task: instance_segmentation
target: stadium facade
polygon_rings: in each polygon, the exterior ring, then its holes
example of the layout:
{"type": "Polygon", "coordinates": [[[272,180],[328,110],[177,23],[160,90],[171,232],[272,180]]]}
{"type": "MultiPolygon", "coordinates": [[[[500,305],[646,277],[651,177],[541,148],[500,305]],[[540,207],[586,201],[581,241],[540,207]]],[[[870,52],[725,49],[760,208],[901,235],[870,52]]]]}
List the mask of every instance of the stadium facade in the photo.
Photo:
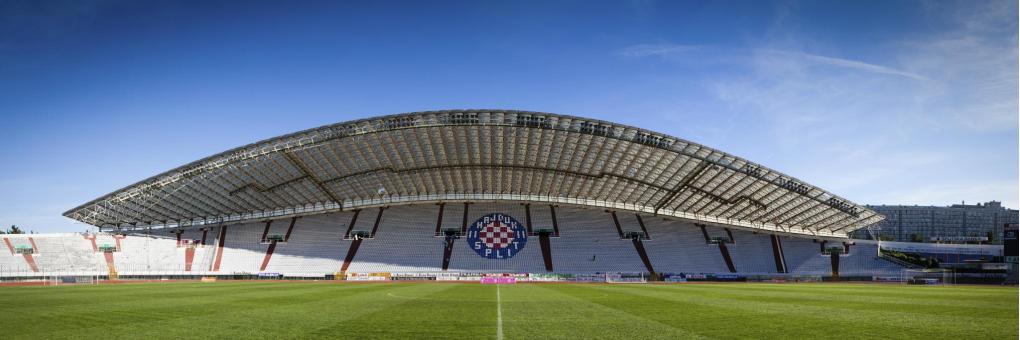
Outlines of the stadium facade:
{"type": "Polygon", "coordinates": [[[97,271],[113,275],[274,275],[312,277],[333,276],[440,277],[453,273],[491,273],[588,275],[611,273],[638,273],[658,277],[680,274],[688,277],[751,275],[873,276],[876,272],[899,273],[901,266],[879,256],[875,244],[847,239],[848,233],[883,220],[878,213],[795,178],[741,158],[679,138],[611,122],[557,114],[499,110],[452,110],[400,114],[340,123],[284,135],[217,154],[152,177],[67,211],[65,216],[100,228],[98,233],[10,236],[4,240],[12,256],[1,257],[0,270],[12,275],[40,275],[46,272],[97,271]]]}

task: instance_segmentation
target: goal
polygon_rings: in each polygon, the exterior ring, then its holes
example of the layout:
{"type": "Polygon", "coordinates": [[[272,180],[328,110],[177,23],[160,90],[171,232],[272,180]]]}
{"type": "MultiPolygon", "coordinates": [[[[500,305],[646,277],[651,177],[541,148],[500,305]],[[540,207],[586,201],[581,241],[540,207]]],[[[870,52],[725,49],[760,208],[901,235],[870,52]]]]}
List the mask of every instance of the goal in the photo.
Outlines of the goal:
{"type": "Polygon", "coordinates": [[[98,285],[100,281],[99,275],[63,275],[61,276],[49,276],[45,278],[46,285],[98,285]]]}
{"type": "Polygon", "coordinates": [[[643,273],[605,273],[605,283],[646,283],[648,279],[647,275],[643,273]]]}
{"type": "Polygon", "coordinates": [[[932,285],[944,285],[955,284],[955,273],[952,269],[937,268],[932,269],[903,269],[901,278],[904,283],[909,284],[932,285]]]}

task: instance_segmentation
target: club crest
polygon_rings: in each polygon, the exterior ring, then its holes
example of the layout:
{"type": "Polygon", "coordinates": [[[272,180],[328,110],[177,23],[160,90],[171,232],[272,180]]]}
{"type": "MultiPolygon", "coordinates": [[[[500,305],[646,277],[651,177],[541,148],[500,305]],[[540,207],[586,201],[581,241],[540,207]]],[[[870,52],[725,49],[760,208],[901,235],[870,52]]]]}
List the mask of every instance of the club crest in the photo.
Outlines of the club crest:
{"type": "Polygon", "coordinates": [[[479,256],[491,259],[503,259],[510,258],[517,254],[527,244],[527,232],[524,226],[512,217],[501,213],[490,213],[480,218],[470,225],[467,231],[467,243],[479,256]]]}

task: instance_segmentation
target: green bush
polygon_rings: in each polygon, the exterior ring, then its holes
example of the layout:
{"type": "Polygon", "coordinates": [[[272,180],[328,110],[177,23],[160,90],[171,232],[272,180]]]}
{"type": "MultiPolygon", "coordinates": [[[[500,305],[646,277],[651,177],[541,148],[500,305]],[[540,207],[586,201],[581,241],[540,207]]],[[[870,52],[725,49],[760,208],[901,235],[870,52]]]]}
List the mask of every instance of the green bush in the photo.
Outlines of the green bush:
{"type": "Polygon", "coordinates": [[[938,259],[923,257],[917,254],[911,253],[905,253],[886,249],[882,249],[881,252],[884,255],[888,256],[916,265],[926,268],[939,268],[940,265],[938,259]]]}

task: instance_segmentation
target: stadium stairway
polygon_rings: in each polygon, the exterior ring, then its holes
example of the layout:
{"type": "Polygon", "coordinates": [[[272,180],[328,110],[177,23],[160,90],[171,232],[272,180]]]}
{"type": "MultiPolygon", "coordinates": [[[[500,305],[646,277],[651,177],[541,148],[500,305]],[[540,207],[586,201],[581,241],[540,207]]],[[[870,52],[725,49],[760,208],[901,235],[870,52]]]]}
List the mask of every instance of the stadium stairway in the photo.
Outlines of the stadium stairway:
{"type": "Polygon", "coordinates": [[[345,257],[342,265],[339,271],[343,274],[347,274],[346,273],[348,269],[353,262],[357,252],[361,244],[365,240],[358,238],[360,239],[354,239],[349,246],[348,251],[345,257]]]}
{"type": "Polygon", "coordinates": [[[718,242],[718,247],[721,255],[730,273],[735,273],[736,269],[733,262],[727,247],[726,242],[718,242]]]}
{"type": "Polygon", "coordinates": [[[554,205],[550,205],[550,218],[554,232],[553,231],[553,236],[556,237],[560,237],[559,223],[558,222],[556,212],[556,206],[554,205]]]}
{"type": "MultiPolygon", "coordinates": [[[[117,273],[114,260],[114,253],[107,251],[101,251],[106,264],[108,270],[108,274],[110,279],[116,279],[117,273]]],[[[96,239],[96,235],[91,235],[91,243],[95,246],[96,239]]],[[[96,250],[99,251],[97,246],[96,250]]]]}
{"type": "MultiPolygon", "coordinates": [[[[262,243],[262,236],[265,232],[267,222],[258,222],[246,223],[230,226],[223,242],[224,246],[221,253],[219,271],[229,273],[244,273],[251,274],[259,272],[262,264],[265,259],[270,243],[262,243]]],[[[270,257],[274,258],[279,255],[278,245],[270,257]]],[[[276,223],[280,232],[287,223],[276,223]]],[[[268,223],[271,229],[274,223],[268,223]]]]}
{"type": "Polygon", "coordinates": [[[373,226],[371,230],[369,238],[374,238],[376,235],[380,225],[380,223],[383,219],[383,215],[387,207],[379,207],[378,210],[377,215],[373,224],[373,226]]]}
{"type": "Polygon", "coordinates": [[[110,280],[117,279],[118,276],[114,261],[113,253],[104,251],[103,253],[108,269],[108,276],[110,280]]]}
{"type": "MultiPolygon", "coordinates": [[[[30,268],[35,272],[39,272],[39,269],[33,256],[33,254],[22,254],[30,268]]],[[[31,245],[34,252],[38,253],[40,250],[37,245],[33,237],[28,237],[28,240],[31,245]]]]}
{"type": "Polygon", "coordinates": [[[626,213],[617,215],[616,211],[611,213],[614,217],[614,222],[619,224],[618,227],[622,231],[623,239],[629,232],[641,232],[643,236],[642,240],[649,240],[651,239],[643,220],[639,214],[634,214],[626,213]]]}
{"type": "Polygon", "coordinates": [[[267,239],[273,220],[270,220],[266,222],[264,230],[261,239],[260,243],[270,243],[266,250],[266,252],[259,268],[260,272],[264,271],[268,265],[271,258],[276,247],[277,242],[276,240],[268,241],[267,239]]]}
{"type": "Polygon", "coordinates": [[[278,241],[274,240],[270,242],[270,243],[267,249],[259,269],[260,272],[264,271],[269,264],[278,241]]]}
{"type": "Polygon", "coordinates": [[[33,272],[39,272],[38,266],[37,265],[32,255],[33,254],[22,254],[26,262],[33,272]]]}
{"type": "Polygon", "coordinates": [[[454,245],[456,239],[453,237],[446,237],[445,239],[443,256],[442,263],[441,267],[443,271],[448,271],[450,263],[454,245]]]}
{"type": "MultiPolygon", "coordinates": [[[[26,254],[21,254],[21,256],[32,272],[39,272],[39,268],[32,254],[24,253],[26,254]]],[[[9,238],[5,237],[3,242],[6,244],[12,255],[16,255],[15,247],[12,243],[9,238]]],[[[36,245],[32,237],[29,237],[28,239],[34,252],[40,252],[36,245]]]]}
{"type": "MultiPolygon", "coordinates": [[[[357,253],[361,246],[364,239],[359,236],[355,238],[351,238],[350,231],[345,236],[345,240],[348,239],[352,240],[340,269],[340,274],[346,274],[348,269],[354,261],[357,253]]],[[[368,238],[373,240],[379,229],[379,226],[383,218],[386,207],[379,207],[370,232],[368,238]]],[[[356,221],[352,220],[351,225],[348,230],[353,230],[356,221]]],[[[358,213],[356,212],[355,217],[356,220],[358,213]]]]}
{"type": "MultiPolygon", "coordinates": [[[[469,222],[469,214],[471,211],[471,203],[465,202],[461,204],[451,204],[447,207],[446,216],[442,221],[441,229],[460,229],[460,236],[444,236],[442,268],[443,271],[449,271],[456,258],[462,260],[466,260],[470,259],[468,254],[463,254],[458,257],[453,255],[459,251],[455,248],[456,240],[466,234],[469,222]]],[[[464,267],[453,266],[455,269],[464,267]]]]}
{"type": "Polygon", "coordinates": [[[185,271],[190,272],[192,269],[192,265],[194,261],[195,253],[195,248],[191,247],[189,247],[185,249],[185,271]]]}
{"type": "Polygon", "coordinates": [[[372,239],[364,241],[359,247],[356,257],[348,269],[349,272],[361,273],[380,272],[436,272],[442,270],[443,245],[441,245],[443,238],[436,237],[435,233],[439,210],[444,208],[436,205],[419,205],[417,206],[393,206],[388,208],[379,223],[380,226],[372,239]]]}
{"type": "Polygon", "coordinates": [[[631,240],[642,261],[647,271],[653,279],[657,277],[657,275],[648,256],[640,238],[635,237],[631,240]]]}
{"type": "MultiPolygon", "coordinates": [[[[279,240],[275,240],[268,241],[269,245],[266,252],[259,269],[260,272],[266,271],[272,257],[277,247],[279,240]]],[[[288,242],[291,236],[295,224],[298,219],[298,217],[291,218],[283,238],[283,242],[288,242]]],[[[271,223],[273,221],[268,221],[263,234],[263,243],[267,242],[267,238],[269,234],[271,223]]]]}
{"type": "Polygon", "coordinates": [[[546,233],[539,234],[539,239],[542,251],[544,265],[547,272],[552,272],[554,267],[553,266],[551,250],[550,239],[550,234],[546,233]]]}
{"type": "Polygon", "coordinates": [[[191,237],[189,241],[177,248],[184,248],[184,272],[194,272],[196,267],[203,268],[196,265],[196,258],[199,258],[198,262],[206,264],[204,268],[208,269],[208,262],[202,259],[208,257],[208,253],[213,252],[205,245],[208,239],[208,235],[212,227],[203,227],[196,230],[186,230],[180,233],[191,237]]]}
{"type": "MultiPolygon", "coordinates": [[[[272,258],[264,271],[270,273],[279,273],[292,276],[314,276],[330,274],[334,274],[342,267],[344,258],[351,243],[344,240],[344,235],[340,231],[347,229],[347,223],[351,220],[353,212],[345,211],[317,215],[305,216],[295,220],[291,219],[294,223],[293,228],[287,223],[279,223],[290,229],[290,234],[284,234],[284,242],[277,242],[272,258]]],[[[365,242],[360,245],[357,255],[360,259],[364,250],[371,242],[365,242]]]]}
{"type": "Polygon", "coordinates": [[[441,229],[443,220],[443,216],[445,208],[445,203],[438,203],[437,205],[439,206],[438,215],[436,222],[435,230],[434,235],[435,237],[441,236],[441,229]]]}
{"type": "Polygon", "coordinates": [[[197,268],[204,273],[208,273],[218,253],[216,247],[218,240],[219,230],[220,226],[203,228],[202,235],[201,244],[200,248],[196,249],[195,259],[193,263],[193,268],[197,268]]]}
{"type": "Polygon", "coordinates": [[[772,250],[777,272],[782,273],[786,273],[788,272],[784,253],[781,240],[778,235],[774,234],[770,235],[771,239],[772,250]]]}
{"type": "Polygon", "coordinates": [[[289,242],[290,239],[293,232],[294,227],[297,221],[300,217],[293,217],[290,222],[288,226],[287,230],[284,236],[284,242],[289,242]]]}
{"type": "Polygon", "coordinates": [[[526,205],[529,228],[529,235],[538,235],[542,254],[544,266],[547,272],[554,272],[551,237],[558,237],[558,224],[555,218],[555,206],[549,205],[548,213],[543,213],[541,209],[531,210],[530,204],[526,205]]]}
{"type": "Polygon", "coordinates": [[[644,266],[638,254],[628,240],[620,238],[620,233],[615,227],[612,217],[603,210],[588,209],[574,206],[563,206],[556,209],[557,222],[559,226],[560,237],[552,243],[552,249],[557,255],[552,259],[557,272],[566,273],[641,272],[644,266]]]}
{"type": "Polygon", "coordinates": [[[463,215],[461,227],[461,235],[466,235],[469,222],[468,218],[470,210],[470,204],[472,204],[468,202],[464,202],[463,205],[463,209],[462,213],[463,215]]]}
{"type": "Polygon", "coordinates": [[[615,211],[609,211],[610,214],[614,223],[616,230],[620,239],[624,239],[624,232],[621,225],[618,217],[615,211]]]}
{"type": "MultiPolygon", "coordinates": [[[[444,236],[444,242],[442,266],[442,271],[449,271],[454,261],[456,250],[455,246],[456,240],[466,234],[469,222],[469,215],[471,208],[469,202],[465,202],[461,205],[455,204],[451,204],[447,213],[449,217],[443,220],[441,228],[446,229],[459,228],[460,232],[459,236],[444,236]],[[459,210],[455,209],[460,206],[459,210]]],[[[467,259],[466,254],[462,254],[461,259],[467,259]]]]}
{"type": "Polygon", "coordinates": [[[521,204],[525,207],[525,223],[526,229],[528,236],[532,236],[535,235],[532,222],[531,205],[526,203],[525,204],[521,204]]]}
{"type": "Polygon", "coordinates": [[[96,242],[96,238],[95,234],[86,234],[82,237],[86,240],[90,242],[93,252],[98,252],[98,247],[96,242]]]}
{"type": "Polygon", "coordinates": [[[699,228],[704,239],[707,244],[712,244],[716,245],[729,273],[733,273],[737,272],[733,259],[727,246],[728,243],[734,243],[733,235],[728,229],[724,229],[726,236],[716,235],[715,236],[711,235],[706,225],[702,224],[694,224],[699,228]]]}
{"type": "Polygon", "coordinates": [[[656,235],[654,240],[642,243],[655,269],[660,273],[720,273],[727,272],[726,265],[720,256],[716,245],[707,243],[703,238],[697,227],[692,224],[646,215],[642,219],[650,235],[656,235]]]}
{"type": "Polygon", "coordinates": [[[645,240],[651,240],[651,236],[647,229],[642,217],[638,214],[633,214],[636,219],[642,231],[645,240]]]}
{"type": "Polygon", "coordinates": [[[849,248],[846,254],[840,257],[840,276],[863,275],[867,276],[878,275],[898,275],[907,267],[886,260],[880,257],[878,253],[878,246],[874,244],[857,243],[849,248]]]}
{"type": "MultiPolygon", "coordinates": [[[[107,267],[108,273],[110,279],[116,279],[117,273],[114,260],[114,256],[112,252],[102,251],[103,256],[105,263],[107,267]]],[[[100,252],[97,243],[97,234],[87,234],[83,236],[85,240],[88,240],[94,252],[100,252]]],[[[118,244],[118,249],[120,248],[118,244]]]]}
{"type": "Polygon", "coordinates": [[[215,253],[215,257],[210,270],[216,272],[214,271],[219,271],[222,263],[223,253],[227,232],[228,229],[226,225],[220,227],[219,237],[218,235],[217,240],[218,244],[215,253]]]}
{"type": "Polygon", "coordinates": [[[700,229],[706,243],[711,243],[712,239],[708,233],[705,225],[701,224],[696,224],[700,229]]]}
{"type": "Polygon", "coordinates": [[[832,267],[831,275],[834,279],[838,279],[839,277],[839,266],[840,254],[837,252],[831,252],[830,255],[831,269],[832,267]]]}
{"type": "Polygon", "coordinates": [[[272,228],[274,220],[267,220],[264,226],[262,235],[259,242],[265,244],[269,242],[267,239],[268,236],[271,228],[272,228]]]}
{"type": "Polygon", "coordinates": [[[738,229],[730,231],[734,236],[732,243],[727,244],[727,248],[733,260],[737,273],[756,274],[774,274],[778,273],[773,259],[769,250],[771,240],[769,234],[740,230],[738,229]]]}
{"type": "Polygon", "coordinates": [[[352,233],[355,229],[358,224],[361,211],[361,209],[356,209],[348,224],[347,228],[343,235],[343,240],[350,240],[352,233]]]}
{"type": "Polygon", "coordinates": [[[832,270],[830,259],[818,250],[819,248],[816,240],[794,237],[780,236],[776,235],[775,237],[781,247],[781,259],[785,265],[788,273],[811,275],[830,275],[832,270]]]}

